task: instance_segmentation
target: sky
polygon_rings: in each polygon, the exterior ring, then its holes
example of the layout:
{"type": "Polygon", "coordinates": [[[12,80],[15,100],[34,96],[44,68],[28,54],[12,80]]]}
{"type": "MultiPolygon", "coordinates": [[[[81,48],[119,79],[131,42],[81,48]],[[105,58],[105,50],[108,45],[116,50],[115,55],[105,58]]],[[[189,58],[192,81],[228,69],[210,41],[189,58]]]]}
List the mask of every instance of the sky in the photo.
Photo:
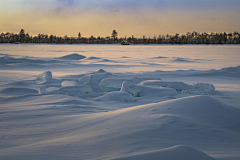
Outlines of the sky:
{"type": "Polygon", "coordinates": [[[69,35],[67,36],[77,37],[79,31],[83,37],[95,36],[96,37],[100,36],[103,37],[110,36],[113,30],[118,31],[118,37],[128,37],[133,35],[135,37],[141,37],[143,36],[150,37],[169,34],[183,34],[194,31],[201,32],[232,32],[236,31],[240,32],[240,0],[0,0],[0,32],[11,32],[18,33],[22,28],[31,35],[44,34],[62,36],[69,35]]]}

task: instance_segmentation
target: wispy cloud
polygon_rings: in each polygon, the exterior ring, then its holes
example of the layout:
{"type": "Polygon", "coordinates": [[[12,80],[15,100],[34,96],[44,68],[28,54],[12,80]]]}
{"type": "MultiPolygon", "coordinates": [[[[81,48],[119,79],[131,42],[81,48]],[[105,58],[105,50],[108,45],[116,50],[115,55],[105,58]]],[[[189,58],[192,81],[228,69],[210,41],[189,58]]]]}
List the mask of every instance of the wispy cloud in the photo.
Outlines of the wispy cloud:
{"type": "Polygon", "coordinates": [[[124,15],[124,13],[135,15],[153,13],[162,15],[161,11],[166,11],[169,13],[184,11],[184,12],[188,11],[192,12],[197,11],[206,11],[206,10],[214,12],[221,10],[237,10],[240,6],[240,0],[210,0],[212,1],[206,0],[197,1],[187,0],[147,0],[149,1],[143,0],[50,0],[52,1],[46,0],[23,0],[26,10],[32,10],[41,14],[45,13],[49,16],[56,16],[60,18],[65,18],[71,16],[77,16],[86,13],[94,14],[99,15],[105,14],[120,15],[124,15]],[[26,7],[27,4],[30,7],[26,7]]]}

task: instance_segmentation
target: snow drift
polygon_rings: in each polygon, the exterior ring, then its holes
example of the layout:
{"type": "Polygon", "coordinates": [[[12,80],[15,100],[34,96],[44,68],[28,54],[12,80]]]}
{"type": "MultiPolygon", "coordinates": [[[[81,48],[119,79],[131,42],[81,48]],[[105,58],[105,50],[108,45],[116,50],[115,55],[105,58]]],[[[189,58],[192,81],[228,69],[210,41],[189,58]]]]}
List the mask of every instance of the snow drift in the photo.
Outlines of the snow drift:
{"type": "Polygon", "coordinates": [[[132,82],[128,81],[124,81],[122,85],[121,91],[130,93],[135,97],[149,96],[153,95],[158,96],[172,96],[177,94],[176,90],[175,90],[171,88],[160,88],[145,86],[133,84],[132,82]]]}
{"type": "Polygon", "coordinates": [[[85,56],[74,53],[75,54],[72,54],[60,57],[57,59],[70,60],[78,60],[86,58],[85,56]]]}
{"type": "Polygon", "coordinates": [[[102,96],[95,98],[95,100],[102,101],[114,101],[129,102],[133,102],[134,100],[134,98],[132,94],[125,92],[118,91],[115,91],[108,93],[102,96]]]}
{"type": "Polygon", "coordinates": [[[110,159],[113,160],[213,160],[215,159],[211,157],[204,153],[190,147],[181,145],[179,145],[173,147],[159,150],[142,153],[134,155],[116,158],[110,159]]]}

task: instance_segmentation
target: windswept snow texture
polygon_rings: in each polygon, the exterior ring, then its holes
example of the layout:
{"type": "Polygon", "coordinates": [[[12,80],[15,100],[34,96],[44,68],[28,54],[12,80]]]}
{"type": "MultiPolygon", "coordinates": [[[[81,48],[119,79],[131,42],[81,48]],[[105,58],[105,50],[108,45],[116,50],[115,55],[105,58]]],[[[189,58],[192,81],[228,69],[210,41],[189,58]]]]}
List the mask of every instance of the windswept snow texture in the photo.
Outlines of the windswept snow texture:
{"type": "Polygon", "coordinates": [[[183,146],[179,145],[180,146],[176,146],[169,148],[153,151],[139,154],[130,156],[123,157],[112,159],[113,160],[152,160],[191,160],[214,160],[213,158],[199,151],[187,146],[183,146]]]}
{"type": "Polygon", "coordinates": [[[111,160],[115,159],[132,160],[150,160],[154,159],[169,160],[240,160],[240,139],[240,66],[239,45],[205,45],[132,45],[128,46],[114,45],[46,45],[42,44],[36,45],[22,44],[18,45],[10,44],[6,45],[0,44],[0,160],[41,160],[45,159],[52,160],[80,159],[87,160],[111,160]]]}
{"type": "Polygon", "coordinates": [[[114,101],[129,102],[133,102],[134,100],[134,98],[132,94],[125,92],[117,91],[113,91],[111,92],[106,94],[95,99],[95,100],[102,101],[114,101]]]}

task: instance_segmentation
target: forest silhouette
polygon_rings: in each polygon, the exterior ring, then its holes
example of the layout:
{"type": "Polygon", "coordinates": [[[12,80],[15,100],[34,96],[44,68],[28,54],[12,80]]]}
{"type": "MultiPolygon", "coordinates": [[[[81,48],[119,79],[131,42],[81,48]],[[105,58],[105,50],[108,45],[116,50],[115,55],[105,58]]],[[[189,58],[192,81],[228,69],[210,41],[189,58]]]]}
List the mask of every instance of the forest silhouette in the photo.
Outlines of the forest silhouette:
{"type": "Polygon", "coordinates": [[[196,31],[186,33],[181,35],[177,33],[174,35],[168,35],[170,34],[156,36],[152,37],[146,37],[144,36],[140,38],[135,38],[132,34],[132,37],[122,37],[118,38],[118,34],[116,30],[113,30],[110,36],[103,37],[97,36],[99,37],[90,36],[92,37],[82,37],[80,31],[76,37],[71,37],[67,36],[67,35],[63,37],[54,35],[40,34],[33,36],[26,33],[24,29],[21,29],[19,33],[11,33],[9,32],[5,33],[1,33],[0,38],[0,43],[39,43],[62,44],[120,44],[124,40],[132,44],[240,44],[240,34],[237,32],[225,33],[227,32],[219,33],[205,33],[207,32],[202,33],[194,32],[196,31]]]}

